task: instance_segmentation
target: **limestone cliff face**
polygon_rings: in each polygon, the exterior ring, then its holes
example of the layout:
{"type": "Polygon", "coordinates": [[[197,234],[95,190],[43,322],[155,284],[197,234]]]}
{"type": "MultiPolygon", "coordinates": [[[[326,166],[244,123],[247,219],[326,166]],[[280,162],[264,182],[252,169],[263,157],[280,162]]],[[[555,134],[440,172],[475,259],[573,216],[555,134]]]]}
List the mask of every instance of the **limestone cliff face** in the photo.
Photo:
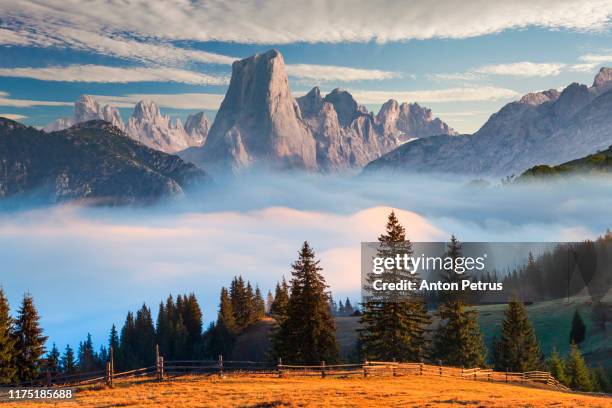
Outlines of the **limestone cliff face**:
{"type": "Polygon", "coordinates": [[[323,97],[319,88],[315,87],[305,95],[296,99],[291,94],[283,59],[279,51],[273,50],[234,63],[230,84],[204,146],[200,148],[192,148],[180,153],[181,157],[193,162],[215,173],[236,173],[253,166],[280,168],[303,169],[310,171],[338,172],[361,167],[407,140],[417,137],[425,137],[440,133],[451,134],[456,133],[437,118],[433,118],[431,111],[414,104],[402,104],[395,119],[382,112],[376,116],[357,102],[349,92],[338,88],[323,97]]]}
{"type": "Polygon", "coordinates": [[[607,148],[612,142],[612,70],[603,68],[595,78],[593,86],[589,87],[575,83],[569,85],[561,92],[553,90],[527,94],[518,101],[509,103],[496,113],[474,134],[454,137],[437,136],[432,138],[422,139],[404,145],[372,162],[366,167],[365,171],[384,170],[420,172],[443,172],[481,176],[503,176],[521,173],[527,169],[539,164],[560,164],[607,148]]]}

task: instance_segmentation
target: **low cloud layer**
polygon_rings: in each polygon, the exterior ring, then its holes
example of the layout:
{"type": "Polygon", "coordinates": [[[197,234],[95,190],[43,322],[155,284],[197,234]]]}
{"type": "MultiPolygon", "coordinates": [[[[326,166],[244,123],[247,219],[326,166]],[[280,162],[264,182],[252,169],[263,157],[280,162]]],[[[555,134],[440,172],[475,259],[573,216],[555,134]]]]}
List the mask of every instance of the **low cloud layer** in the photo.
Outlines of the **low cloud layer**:
{"type": "Polygon", "coordinates": [[[195,292],[202,302],[207,322],[215,317],[219,288],[240,273],[267,292],[282,275],[288,276],[302,241],[309,240],[321,261],[327,281],[336,296],[359,298],[360,241],[373,241],[383,231],[386,215],[394,207],[412,241],[441,241],[453,233],[462,241],[541,241],[580,240],[597,236],[608,228],[612,189],[609,182],[585,182],[541,188],[492,186],[487,188],[465,187],[468,180],[425,177],[346,178],[290,175],[269,177],[260,175],[214,186],[187,199],[150,208],[95,209],[64,206],[0,213],[0,254],[3,260],[0,282],[7,292],[14,310],[23,292],[32,293],[43,317],[43,325],[50,338],[61,346],[68,342],[74,345],[89,331],[97,342],[104,340],[112,323],[122,324],[127,310],[139,307],[143,301],[156,310],[158,302],[170,293],[195,292]]]}

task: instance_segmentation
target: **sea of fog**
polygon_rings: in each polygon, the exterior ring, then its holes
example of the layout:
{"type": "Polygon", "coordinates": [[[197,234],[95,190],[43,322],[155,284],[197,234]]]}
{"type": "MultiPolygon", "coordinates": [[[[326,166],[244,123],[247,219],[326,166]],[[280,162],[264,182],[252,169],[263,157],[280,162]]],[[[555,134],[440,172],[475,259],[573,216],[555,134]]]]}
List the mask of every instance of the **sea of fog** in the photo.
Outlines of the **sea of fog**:
{"type": "Polygon", "coordinates": [[[265,295],[283,275],[289,278],[291,265],[303,240],[308,240],[314,248],[335,298],[359,299],[360,273],[360,241],[374,241],[383,230],[388,212],[394,208],[412,241],[445,241],[452,232],[462,241],[570,241],[596,237],[612,226],[612,181],[580,180],[544,185],[504,186],[498,183],[472,185],[467,179],[400,175],[362,177],[308,176],[299,174],[269,175],[258,174],[221,182],[187,197],[149,207],[111,208],[92,208],[69,205],[38,207],[0,212],[0,281],[15,311],[24,292],[31,293],[40,312],[46,336],[62,350],[68,342],[74,347],[90,332],[97,346],[106,339],[112,323],[122,326],[127,311],[138,309],[144,301],[156,313],[159,301],[171,294],[194,292],[202,304],[206,322],[215,319],[220,288],[238,274],[259,285],[265,295]]]}

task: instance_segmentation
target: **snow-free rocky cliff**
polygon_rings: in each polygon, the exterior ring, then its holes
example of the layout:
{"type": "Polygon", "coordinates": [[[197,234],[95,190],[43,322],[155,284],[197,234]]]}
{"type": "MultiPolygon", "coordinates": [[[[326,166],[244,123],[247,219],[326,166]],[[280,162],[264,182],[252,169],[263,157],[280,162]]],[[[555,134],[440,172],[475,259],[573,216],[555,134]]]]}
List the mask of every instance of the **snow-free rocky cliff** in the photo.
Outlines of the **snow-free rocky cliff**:
{"type": "Polygon", "coordinates": [[[93,120],[103,120],[110,123],[127,134],[127,135],[149,147],[168,153],[173,153],[195,146],[201,146],[206,139],[210,125],[208,121],[202,112],[189,116],[184,127],[179,119],[172,120],[169,116],[161,114],[158,106],[153,101],[140,101],[135,107],[132,115],[126,124],[122,119],[117,109],[111,105],[102,106],[92,97],[88,95],[83,95],[75,103],[75,111],[73,116],[68,118],[60,118],[46,126],[43,130],[47,132],[62,130],[77,124],[93,120]]]}
{"type": "Polygon", "coordinates": [[[316,86],[305,95],[296,99],[292,96],[282,55],[276,49],[234,62],[229,87],[203,147],[190,148],[178,154],[185,159],[191,161],[214,173],[236,173],[246,168],[257,166],[279,169],[304,169],[310,171],[339,171],[355,168],[359,168],[410,139],[440,134],[455,135],[455,131],[433,116],[430,110],[415,104],[400,104],[390,99],[376,116],[357,102],[347,90],[335,89],[324,97],[316,86]]]}
{"type": "Polygon", "coordinates": [[[517,175],[538,164],[556,165],[606,149],[612,144],[612,68],[602,68],[596,76],[591,87],[574,83],[559,92],[555,89],[527,94],[518,101],[507,104],[495,114],[474,134],[451,137],[437,136],[419,140],[403,145],[368,164],[364,171],[397,171],[451,173],[479,176],[498,176],[517,175]]]}

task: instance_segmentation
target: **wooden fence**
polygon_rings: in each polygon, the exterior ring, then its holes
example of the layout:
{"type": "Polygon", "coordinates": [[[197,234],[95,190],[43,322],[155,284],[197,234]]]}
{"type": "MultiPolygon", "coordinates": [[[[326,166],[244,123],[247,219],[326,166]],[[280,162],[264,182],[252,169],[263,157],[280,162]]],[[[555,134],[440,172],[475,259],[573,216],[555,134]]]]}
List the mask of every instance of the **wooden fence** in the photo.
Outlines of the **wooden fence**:
{"type": "Polygon", "coordinates": [[[112,347],[110,351],[110,358],[105,370],[74,374],[53,376],[47,373],[45,377],[28,383],[13,384],[10,386],[86,386],[102,384],[112,387],[115,380],[139,377],[150,377],[160,381],[186,375],[215,375],[222,378],[227,374],[251,374],[272,375],[279,378],[294,377],[335,377],[347,378],[352,376],[365,378],[369,377],[419,375],[456,378],[478,381],[491,381],[511,383],[540,383],[564,391],[570,391],[548,372],[534,371],[521,373],[507,372],[496,372],[491,369],[475,368],[468,369],[420,363],[413,363],[366,361],[360,364],[327,364],[323,362],[318,365],[286,365],[279,358],[278,363],[247,361],[225,361],[221,355],[217,360],[183,360],[165,361],[156,346],[155,365],[122,372],[115,372],[112,347]]]}

